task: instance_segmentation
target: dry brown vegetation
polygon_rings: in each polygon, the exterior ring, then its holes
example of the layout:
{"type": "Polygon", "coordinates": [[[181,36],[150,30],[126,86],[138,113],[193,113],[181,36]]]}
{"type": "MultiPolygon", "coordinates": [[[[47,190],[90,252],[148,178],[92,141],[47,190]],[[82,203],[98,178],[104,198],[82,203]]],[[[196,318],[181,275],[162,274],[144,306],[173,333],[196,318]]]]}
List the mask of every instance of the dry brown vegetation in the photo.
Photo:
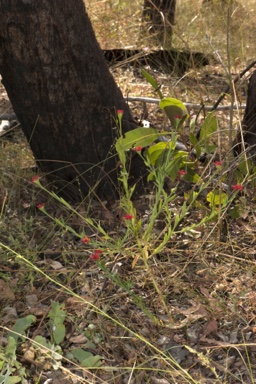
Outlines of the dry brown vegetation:
{"type": "MultiPolygon", "coordinates": [[[[0,308],[2,349],[6,344],[6,332],[17,319],[32,314],[37,318],[27,333],[28,339],[17,350],[17,359],[29,374],[24,383],[46,383],[49,378],[52,382],[79,383],[151,384],[186,383],[254,383],[256,376],[256,335],[255,308],[256,302],[255,263],[256,251],[255,184],[248,180],[236,201],[240,204],[242,212],[240,219],[231,219],[228,214],[216,221],[196,227],[184,233],[177,231],[161,252],[153,254],[157,245],[153,232],[151,242],[138,245],[134,236],[121,243],[127,227],[118,201],[106,206],[104,202],[92,201],[90,206],[74,207],[82,216],[94,218],[108,233],[110,241],[97,231],[91,233],[82,220],[29,181],[36,171],[33,156],[19,128],[14,128],[12,137],[1,138],[0,227],[0,308]],[[31,341],[38,334],[50,339],[48,316],[51,300],[65,304],[66,313],[66,338],[61,346],[66,359],[55,372],[52,367],[54,359],[37,350],[31,341]],[[37,204],[47,202],[47,210],[52,216],[61,218],[79,233],[85,229],[95,245],[102,249],[101,268],[90,259],[91,249],[36,209],[37,204]],[[101,356],[102,366],[92,370],[71,363],[68,351],[80,347],[101,356]]],[[[181,79],[174,73],[163,73],[147,68],[162,85],[162,92],[187,102],[213,104],[229,82],[254,58],[256,18],[256,1],[235,2],[228,22],[226,7],[202,9],[201,1],[181,0],[178,4],[173,45],[214,54],[213,48],[219,53],[221,60],[201,69],[191,69],[181,79]],[[227,30],[230,40],[227,56],[227,30]],[[207,32],[212,45],[204,37],[207,32]]],[[[155,43],[150,36],[140,36],[142,1],[104,0],[86,0],[86,5],[102,48],[135,48],[154,47],[155,43]]],[[[133,67],[122,64],[110,69],[124,95],[156,97],[152,89],[133,67]]],[[[235,110],[232,116],[229,111],[217,112],[221,134],[218,139],[220,144],[219,154],[222,158],[229,149],[228,140],[231,117],[234,133],[241,120],[241,110],[235,110]]],[[[137,199],[134,204],[145,228],[150,214],[150,202],[153,197],[149,194],[137,199]]],[[[164,123],[164,116],[156,105],[147,105],[148,120],[160,128],[164,123]]],[[[198,222],[204,213],[199,204],[194,206],[182,223],[180,229],[198,222]]],[[[238,102],[245,103],[246,77],[237,83],[236,96],[238,102]]],[[[130,104],[138,120],[145,114],[145,105],[135,102],[130,104]]],[[[5,90],[1,88],[1,114],[11,110],[5,90]]],[[[181,207],[184,195],[180,192],[170,206],[170,215],[181,207]]],[[[165,225],[160,216],[155,228],[157,234],[164,230],[165,225]]],[[[235,161],[231,160],[229,171],[235,177],[235,161]]],[[[205,116],[201,112],[198,121],[199,128],[205,116]]],[[[231,103],[228,94],[223,104],[231,103]]],[[[20,375],[20,367],[14,373],[20,375]]],[[[191,109],[191,114],[199,111],[191,109]]]]}

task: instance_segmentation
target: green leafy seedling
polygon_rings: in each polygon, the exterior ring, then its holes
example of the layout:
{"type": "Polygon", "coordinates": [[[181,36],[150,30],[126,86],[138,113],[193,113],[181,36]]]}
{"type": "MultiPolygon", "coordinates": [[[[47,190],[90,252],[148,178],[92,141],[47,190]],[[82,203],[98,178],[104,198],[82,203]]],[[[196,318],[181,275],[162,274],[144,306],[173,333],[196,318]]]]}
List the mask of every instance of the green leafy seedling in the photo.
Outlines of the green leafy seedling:
{"type": "Polygon", "coordinates": [[[0,352],[0,368],[1,372],[0,377],[0,384],[13,384],[18,383],[22,381],[23,383],[23,378],[25,378],[25,371],[23,367],[21,365],[16,359],[16,353],[17,343],[15,338],[9,335],[8,338],[8,343],[5,349],[5,350],[0,352]],[[18,375],[17,377],[17,373],[19,373],[19,377],[18,375]],[[16,375],[12,375],[15,373],[16,375]]]}
{"type": "Polygon", "coordinates": [[[102,364],[102,357],[98,355],[95,355],[95,356],[90,352],[84,350],[80,348],[76,348],[78,349],[73,349],[69,355],[73,355],[68,358],[71,358],[73,356],[73,359],[74,358],[79,362],[81,366],[88,368],[96,367],[100,367],[102,364]]]}
{"type": "Polygon", "coordinates": [[[51,304],[51,309],[48,316],[50,319],[49,323],[50,323],[53,340],[58,346],[63,340],[64,340],[66,332],[64,322],[66,318],[66,311],[63,310],[64,305],[53,301],[51,304]]]}
{"type": "Polygon", "coordinates": [[[8,338],[11,337],[15,338],[16,343],[19,338],[21,338],[23,342],[25,339],[26,338],[21,336],[24,335],[25,335],[25,331],[31,326],[36,319],[36,317],[32,315],[29,315],[25,317],[17,320],[12,328],[12,329],[8,334],[8,338]]]}

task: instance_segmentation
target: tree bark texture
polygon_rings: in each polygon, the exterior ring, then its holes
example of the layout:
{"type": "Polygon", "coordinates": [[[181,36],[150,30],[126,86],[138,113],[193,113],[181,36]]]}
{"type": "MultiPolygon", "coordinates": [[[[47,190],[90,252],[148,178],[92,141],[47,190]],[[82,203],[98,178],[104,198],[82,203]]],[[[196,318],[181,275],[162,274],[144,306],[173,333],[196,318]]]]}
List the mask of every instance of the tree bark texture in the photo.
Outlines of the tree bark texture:
{"type": "Polygon", "coordinates": [[[111,156],[113,143],[117,133],[115,118],[117,109],[124,109],[123,130],[128,131],[132,125],[132,117],[130,111],[108,68],[96,39],[82,0],[0,0],[0,73],[12,105],[36,159],[43,171],[55,180],[59,180],[58,187],[63,188],[77,180],[82,196],[85,196],[93,185],[98,182],[100,190],[108,195],[112,193],[116,186],[117,178],[115,157],[111,156]]]}
{"type": "MultiPolygon", "coordinates": [[[[255,160],[256,156],[256,97],[256,69],[252,74],[250,78],[248,88],[248,92],[246,106],[242,123],[243,136],[245,147],[248,151],[248,152],[255,160]]],[[[240,154],[243,150],[243,148],[240,131],[235,139],[234,146],[234,151],[236,155],[240,154]]]]}
{"type": "Polygon", "coordinates": [[[158,39],[163,43],[164,43],[166,36],[171,37],[172,33],[172,27],[174,24],[175,16],[176,0],[144,0],[144,5],[143,12],[142,16],[145,21],[149,23],[150,26],[149,31],[157,35],[158,39]]]}

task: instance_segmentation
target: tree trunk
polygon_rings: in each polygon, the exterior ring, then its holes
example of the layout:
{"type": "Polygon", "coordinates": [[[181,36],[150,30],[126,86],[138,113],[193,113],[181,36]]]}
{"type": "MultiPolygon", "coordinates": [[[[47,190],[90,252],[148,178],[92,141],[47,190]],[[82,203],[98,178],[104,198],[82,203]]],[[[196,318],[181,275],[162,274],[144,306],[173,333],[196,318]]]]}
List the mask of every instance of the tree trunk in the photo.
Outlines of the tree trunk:
{"type": "MultiPolygon", "coordinates": [[[[112,146],[117,133],[115,120],[117,108],[124,110],[123,127],[124,132],[133,127],[131,113],[112,77],[103,58],[103,54],[97,42],[82,0],[7,0],[0,0],[0,73],[12,105],[36,159],[42,169],[50,179],[58,180],[58,188],[65,188],[76,181],[83,198],[89,193],[90,188],[97,183],[101,192],[109,195],[116,190],[117,181],[116,159],[113,155],[112,146]]],[[[75,188],[70,188],[69,193],[75,188]]]]}
{"type": "Polygon", "coordinates": [[[172,26],[174,25],[176,2],[176,0],[144,0],[144,7],[142,17],[145,21],[149,23],[150,26],[149,31],[157,36],[158,40],[164,45],[167,40],[171,41],[172,31],[172,26]]]}
{"type": "MultiPolygon", "coordinates": [[[[242,124],[243,134],[243,138],[245,146],[248,152],[255,160],[256,156],[256,71],[254,71],[250,78],[248,89],[247,101],[243,119],[242,124]]],[[[241,137],[241,133],[239,132],[234,142],[234,150],[235,156],[239,154],[244,150],[242,143],[241,137]]]]}

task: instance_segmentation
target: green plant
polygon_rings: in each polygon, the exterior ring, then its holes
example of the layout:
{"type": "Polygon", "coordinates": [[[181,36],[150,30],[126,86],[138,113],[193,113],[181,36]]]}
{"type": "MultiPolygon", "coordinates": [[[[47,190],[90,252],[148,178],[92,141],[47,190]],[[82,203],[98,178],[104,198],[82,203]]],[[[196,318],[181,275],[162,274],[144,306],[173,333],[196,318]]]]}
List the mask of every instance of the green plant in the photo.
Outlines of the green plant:
{"type": "MultiPolygon", "coordinates": [[[[36,358],[40,358],[41,362],[51,361],[51,366],[54,370],[58,370],[62,366],[63,354],[63,350],[61,346],[66,336],[66,329],[64,324],[66,317],[66,312],[64,308],[64,305],[54,301],[52,301],[50,310],[48,316],[48,325],[50,337],[50,341],[46,336],[37,335],[34,339],[29,339],[29,345],[34,348],[36,354],[36,358]]],[[[25,317],[18,319],[8,333],[8,342],[5,348],[2,347],[0,351],[0,366],[1,372],[0,379],[0,383],[4,384],[27,383],[26,378],[26,371],[20,362],[17,361],[17,350],[22,346],[20,345],[28,340],[25,334],[35,321],[36,317],[32,315],[29,315],[25,317]]],[[[68,351],[65,358],[78,363],[83,367],[100,367],[102,357],[89,352],[82,348],[75,348],[68,351]]],[[[92,342],[88,347],[92,348],[92,342]]]]}
{"type": "Polygon", "coordinates": [[[17,320],[11,330],[8,334],[7,341],[7,345],[4,349],[3,346],[0,350],[0,368],[1,372],[0,377],[0,383],[5,384],[26,383],[26,373],[25,369],[20,362],[17,361],[17,349],[21,342],[25,340],[24,336],[27,329],[32,325],[36,318],[32,314],[17,320]]]}
{"type": "Polygon", "coordinates": [[[17,342],[15,338],[9,335],[8,340],[6,347],[0,347],[0,372],[1,370],[0,379],[0,384],[5,384],[26,383],[26,372],[25,367],[23,367],[21,363],[17,361],[17,357],[16,353],[17,349],[17,342]]]}
{"type": "MultiPolygon", "coordinates": [[[[209,155],[216,149],[216,145],[212,143],[212,135],[217,132],[218,126],[216,115],[212,113],[208,114],[201,128],[199,138],[195,133],[195,120],[191,120],[186,108],[182,102],[173,98],[165,98],[159,93],[161,97],[160,106],[166,114],[171,123],[172,131],[160,132],[156,129],[139,127],[123,135],[122,128],[123,110],[117,110],[117,124],[119,128],[120,136],[116,142],[116,149],[121,164],[119,180],[122,189],[120,204],[125,213],[123,217],[123,222],[126,228],[123,234],[116,239],[112,239],[99,223],[78,213],[69,203],[44,187],[37,176],[33,178],[33,182],[86,223],[94,232],[99,234],[101,238],[95,239],[90,238],[83,232],[79,234],[61,218],[52,217],[45,208],[45,204],[39,204],[38,208],[58,225],[82,240],[83,243],[87,244],[91,259],[99,262],[98,264],[110,279],[129,294],[137,306],[151,317],[155,317],[141,303],[140,298],[134,294],[132,286],[110,272],[105,266],[100,257],[103,246],[105,251],[116,248],[118,243],[120,249],[134,240],[137,253],[132,262],[133,269],[140,256],[167,313],[168,311],[162,293],[152,275],[149,258],[162,252],[174,235],[190,232],[206,223],[218,220],[221,224],[221,218],[226,212],[231,203],[236,198],[236,193],[229,194],[221,188],[225,178],[222,161],[216,161],[213,173],[205,177],[200,164],[200,157],[203,153],[209,155]],[[148,180],[154,183],[154,191],[149,207],[150,213],[147,224],[143,224],[137,213],[133,200],[134,187],[130,187],[128,180],[129,174],[128,168],[130,151],[136,152],[143,160],[148,170],[148,180]],[[188,122],[190,127],[188,150],[177,150],[177,141],[185,135],[185,126],[188,122]],[[194,184],[188,191],[184,193],[184,201],[172,211],[171,206],[174,205],[179,195],[179,188],[181,183],[194,184]],[[202,212],[194,223],[186,222],[186,217],[196,206],[202,212]],[[160,220],[165,224],[163,229],[159,234],[155,230],[155,223],[160,220]],[[172,186],[169,191],[165,189],[165,182],[167,178],[171,180],[172,186]],[[156,142],[163,134],[170,139],[166,142],[156,142]],[[213,179],[217,178],[217,186],[213,179]]],[[[155,88],[157,85],[154,79],[144,71],[144,75],[155,88]]],[[[238,191],[243,188],[236,184],[234,189],[238,191]]]]}

